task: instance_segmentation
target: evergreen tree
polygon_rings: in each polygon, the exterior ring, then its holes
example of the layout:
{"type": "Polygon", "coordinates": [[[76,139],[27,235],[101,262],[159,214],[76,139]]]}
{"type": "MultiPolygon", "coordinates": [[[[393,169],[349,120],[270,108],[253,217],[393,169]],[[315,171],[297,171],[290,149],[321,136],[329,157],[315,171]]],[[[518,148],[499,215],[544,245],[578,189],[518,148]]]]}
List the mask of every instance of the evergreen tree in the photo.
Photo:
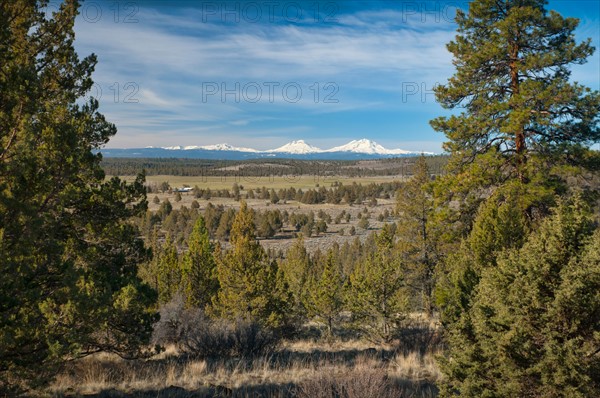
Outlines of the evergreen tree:
{"type": "Polygon", "coordinates": [[[451,154],[448,175],[440,189],[449,200],[457,194],[463,206],[456,215],[474,214],[482,198],[483,189],[500,185],[510,178],[546,187],[548,192],[537,199],[538,203],[553,195],[564,169],[560,165],[584,166],[593,155],[584,149],[600,139],[599,117],[600,94],[576,83],[569,82],[571,65],[584,63],[594,50],[589,39],[579,44],[575,43],[574,32],[579,20],[564,17],[553,11],[546,11],[546,0],[477,0],[470,3],[468,13],[457,10],[458,36],[446,46],[453,56],[456,72],[446,85],[436,87],[436,98],[446,109],[463,108],[461,114],[434,119],[431,123],[436,130],[444,133],[448,139],[443,148],[451,154]]]}
{"type": "Polygon", "coordinates": [[[597,395],[600,390],[598,375],[600,368],[600,293],[600,234],[581,201],[560,205],[554,216],[545,220],[539,229],[530,236],[522,248],[502,251],[497,259],[497,266],[488,268],[483,272],[472,305],[450,331],[450,349],[442,368],[447,376],[443,388],[445,396],[461,395],[466,397],[499,396],[589,397],[597,395]]]}
{"type": "Polygon", "coordinates": [[[219,287],[216,272],[216,265],[213,254],[213,245],[210,243],[209,234],[203,218],[200,215],[196,220],[193,231],[188,238],[188,251],[183,257],[181,262],[182,272],[181,289],[186,301],[187,306],[203,308],[212,303],[212,299],[217,293],[219,287]]]}
{"type": "Polygon", "coordinates": [[[326,324],[328,335],[332,337],[334,322],[338,317],[343,308],[344,303],[343,296],[343,280],[332,251],[330,250],[327,256],[322,273],[318,281],[312,280],[311,296],[308,303],[309,313],[313,316],[315,316],[326,324]]]}
{"type": "Polygon", "coordinates": [[[304,244],[304,240],[301,234],[286,254],[285,260],[281,262],[281,268],[285,276],[286,280],[294,299],[295,313],[301,316],[306,315],[306,309],[305,304],[309,296],[308,282],[315,277],[313,267],[313,263],[308,253],[304,244]]]}
{"type": "Polygon", "coordinates": [[[139,238],[139,232],[129,220],[134,216],[143,216],[147,206],[143,175],[130,185],[116,178],[106,181],[100,165],[101,155],[96,153],[117,131],[99,112],[98,100],[79,101],[92,87],[91,75],[96,64],[95,54],[80,59],[74,49],[74,24],[79,4],[74,0],[62,1],[59,8],[50,18],[42,8],[47,2],[17,0],[0,2],[0,274],[0,395],[14,396],[17,389],[33,387],[49,379],[61,361],[75,358],[99,351],[111,351],[126,357],[140,356],[144,344],[148,341],[155,316],[151,310],[156,294],[137,277],[138,264],[147,261],[149,253],[139,238]]]}
{"type": "Polygon", "coordinates": [[[152,268],[156,273],[155,277],[159,298],[159,302],[163,304],[168,302],[180,291],[182,274],[181,270],[180,261],[177,248],[169,236],[161,247],[153,260],[155,264],[152,268]]]}
{"type": "Polygon", "coordinates": [[[395,251],[394,236],[388,224],[376,236],[376,248],[366,261],[358,263],[350,277],[350,284],[347,294],[347,300],[352,311],[357,325],[367,336],[379,342],[388,342],[394,337],[403,314],[406,309],[406,300],[402,296],[401,289],[404,283],[403,279],[403,268],[399,257],[395,251]]]}
{"type": "Polygon", "coordinates": [[[408,271],[407,282],[415,292],[415,296],[422,296],[423,308],[430,316],[434,311],[433,289],[435,285],[434,274],[435,268],[442,256],[441,230],[439,221],[436,216],[430,174],[425,156],[421,155],[416,161],[413,167],[413,177],[398,190],[396,197],[396,211],[399,217],[397,234],[400,239],[400,243],[408,271]]]}
{"type": "Polygon", "coordinates": [[[230,238],[231,249],[222,253],[219,247],[216,254],[217,272],[220,289],[214,303],[215,311],[221,316],[232,319],[238,318],[253,319],[272,327],[284,327],[288,322],[292,301],[291,295],[283,274],[279,269],[276,262],[269,260],[264,250],[256,240],[253,212],[248,208],[246,203],[242,201],[240,209],[233,222],[230,238]]]}
{"type": "Polygon", "coordinates": [[[457,321],[471,306],[471,302],[482,273],[486,269],[496,267],[498,255],[508,249],[517,249],[521,247],[531,228],[530,223],[524,215],[524,207],[532,201],[525,196],[526,189],[518,183],[513,186],[509,185],[498,190],[485,202],[481,206],[475,219],[471,233],[454,252],[450,253],[444,262],[440,264],[439,280],[436,289],[436,300],[442,316],[442,322],[448,326],[457,321]]]}

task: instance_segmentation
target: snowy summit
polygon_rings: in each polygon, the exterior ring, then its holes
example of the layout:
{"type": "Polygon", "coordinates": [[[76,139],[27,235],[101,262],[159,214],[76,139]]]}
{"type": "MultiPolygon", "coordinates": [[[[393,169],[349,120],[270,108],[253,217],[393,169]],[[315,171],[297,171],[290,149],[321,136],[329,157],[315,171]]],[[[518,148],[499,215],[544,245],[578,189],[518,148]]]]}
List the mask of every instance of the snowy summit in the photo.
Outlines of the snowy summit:
{"type": "Polygon", "coordinates": [[[243,147],[235,147],[227,143],[201,146],[177,146],[163,147],[163,149],[172,150],[194,150],[217,151],[240,152],[263,154],[272,154],[281,153],[299,155],[305,155],[327,153],[350,153],[370,155],[383,155],[387,156],[394,155],[408,155],[420,153],[420,152],[409,151],[401,149],[388,149],[374,141],[367,139],[361,139],[359,140],[353,140],[344,145],[338,146],[325,150],[309,144],[303,140],[295,140],[275,149],[267,150],[259,150],[243,147]]]}
{"type": "Polygon", "coordinates": [[[367,139],[361,139],[359,140],[353,140],[348,143],[344,145],[335,147],[328,150],[325,152],[349,152],[369,154],[392,155],[401,155],[413,153],[413,152],[400,149],[387,149],[375,142],[367,139]]]}
{"type": "Polygon", "coordinates": [[[311,145],[307,143],[303,140],[296,140],[298,141],[293,141],[286,144],[278,148],[266,152],[275,152],[296,154],[300,154],[319,153],[324,152],[323,150],[317,147],[311,145]]]}

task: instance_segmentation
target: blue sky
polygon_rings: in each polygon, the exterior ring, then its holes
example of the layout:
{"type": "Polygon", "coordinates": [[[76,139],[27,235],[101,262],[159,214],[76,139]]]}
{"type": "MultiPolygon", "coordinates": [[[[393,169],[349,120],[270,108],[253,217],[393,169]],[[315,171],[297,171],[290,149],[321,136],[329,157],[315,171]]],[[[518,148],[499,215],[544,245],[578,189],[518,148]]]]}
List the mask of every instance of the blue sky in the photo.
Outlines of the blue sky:
{"type": "MultiPolygon", "coordinates": [[[[444,45],[455,36],[454,12],[456,8],[467,9],[468,2],[379,0],[369,1],[284,0],[262,1],[88,1],[83,4],[76,26],[76,47],[81,56],[94,52],[100,58],[94,77],[96,85],[91,94],[100,98],[101,110],[119,129],[107,147],[136,147],[227,143],[259,149],[275,148],[292,140],[301,139],[323,148],[343,144],[352,139],[369,138],[389,148],[439,152],[445,137],[430,128],[429,119],[449,113],[436,104],[431,88],[437,83],[444,83],[453,73],[451,58],[444,45]]],[[[580,40],[591,36],[594,46],[600,47],[600,0],[574,1],[549,1],[549,8],[582,19],[576,35],[580,40]]],[[[597,51],[587,64],[573,68],[573,79],[595,89],[600,89],[600,56],[597,51]]]]}

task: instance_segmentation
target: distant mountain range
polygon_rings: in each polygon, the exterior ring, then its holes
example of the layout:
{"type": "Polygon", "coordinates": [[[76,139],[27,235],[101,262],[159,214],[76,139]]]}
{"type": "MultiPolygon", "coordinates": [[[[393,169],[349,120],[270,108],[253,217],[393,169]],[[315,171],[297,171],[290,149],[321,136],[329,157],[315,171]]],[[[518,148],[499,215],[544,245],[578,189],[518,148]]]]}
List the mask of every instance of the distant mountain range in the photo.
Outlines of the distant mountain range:
{"type": "Polygon", "coordinates": [[[109,148],[100,150],[105,157],[162,158],[189,158],[235,160],[271,158],[316,159],[347,160],[409,156],[414,156],[423,153],[430,155],[434,153],[410,151],[399,149],[387,149],[375,142],[367,139],[351,141],[344,145],[326,149],[322,149],[307,143],[303,140],[292,141],[276,149],[262,151],[250,148],[232,146],[226,143],[222,144],[199,146],[181,146],[137,148],[117,149],[109,148]]]}

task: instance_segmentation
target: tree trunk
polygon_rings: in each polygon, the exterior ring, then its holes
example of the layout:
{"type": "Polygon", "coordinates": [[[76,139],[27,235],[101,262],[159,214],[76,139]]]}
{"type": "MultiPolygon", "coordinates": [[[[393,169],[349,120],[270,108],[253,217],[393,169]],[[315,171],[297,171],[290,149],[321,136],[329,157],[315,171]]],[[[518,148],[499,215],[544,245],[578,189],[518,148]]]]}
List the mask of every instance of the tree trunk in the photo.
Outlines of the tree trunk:
{"type": "MultiPolygon", "coordinates": [[[[524,126],[520,122],[518,126],[515,130],[515,138],[514,136],[515,144],[516,168],[518,177],[521,182],[526,182],[526,178],[524,173],[524,169],[526,164],[526,148],[524,126]]],[[[510,44],[510,65],[509,63],[511,82],[511,97],[519,96],[520,91],[517,62],[519,54],[519,48],[518,43],[514,42],[510,44]]]]}

